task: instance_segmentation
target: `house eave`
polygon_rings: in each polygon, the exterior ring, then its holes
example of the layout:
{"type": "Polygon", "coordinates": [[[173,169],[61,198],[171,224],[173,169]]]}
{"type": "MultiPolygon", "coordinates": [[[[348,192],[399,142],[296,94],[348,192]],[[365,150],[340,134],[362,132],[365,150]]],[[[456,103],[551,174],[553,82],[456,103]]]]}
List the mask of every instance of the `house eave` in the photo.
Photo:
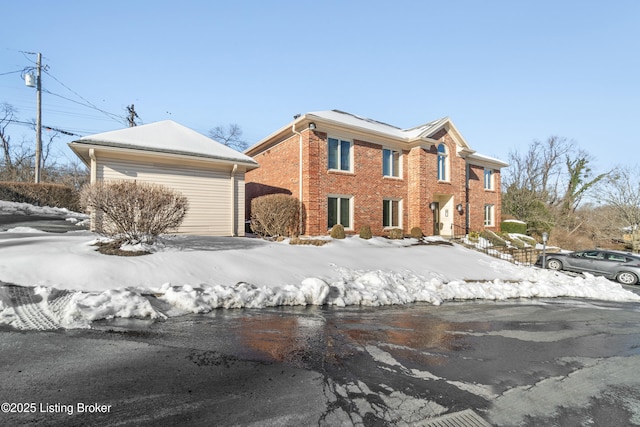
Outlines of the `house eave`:
{"type": "Polygon", "coordinates": [[[70,148],[73,150],[88,167],[90,165],[89,150],[92,149],[116,153],[137,153],[156,157],[192,160],[197,160],[205,162],[229,165],[242,165],[248,170],[254,169],[260,166],[255,161],[249,162],[243,160],[195,153],[176,151],[178,150],[161,150],[123,144],[89,140],[81,142],[75,141],[68,144],[70,148]]]}
{"type": "Polygon", "coordinates": [[[505,162],[498,159],[485,156],[479,155],[473,152],[462,156],[468,164],[472,164],[478,166],[490,167],[496,169],[501,169],[509,166],[509,164],[505,162]]]}
{"type": "Polygon", "coordinates": [[[386,145],[400,149],[409,150],[417,146],[430,147],[438,142],[432,138],[421,136],[417,137],[397,137],[386,133],[347,124],[339,121],[317,116],[311,113],[307,113],[294,120],[294,121],[272,133],[244,151],[245,155],[254,156],[278,144],[294,135],[293,128],[298,132],[308,131],[310,123],[315,123],[317,130],[326,133],[341,133],[350,135],[356,139],[361,138],[365,141],[382,145],[386,145]]]}

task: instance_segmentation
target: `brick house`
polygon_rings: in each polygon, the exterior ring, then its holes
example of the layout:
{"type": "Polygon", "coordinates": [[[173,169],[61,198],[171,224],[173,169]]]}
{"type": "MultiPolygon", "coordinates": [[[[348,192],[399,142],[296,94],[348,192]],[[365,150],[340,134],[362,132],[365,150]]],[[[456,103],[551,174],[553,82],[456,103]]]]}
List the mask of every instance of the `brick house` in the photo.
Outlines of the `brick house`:
{"type": "Polygon", "coordinates": [[[324,235],[336,222],[344,225],[346,230],[355,233],[368,224],[375,235],[384,235],[387,229],[400,228],[407,233],[414,227],[420,227],[425,235],[460,235],[471,231],[498,230],[501,213],[500,168],[509,166],[500,160],[478,154],[470,147],[449,118],[444,118],[410,129],[403,129],[336,110],[299,114],[292,122],[263,139],[244,152],[258,162],[260,167],[246,173],[247,209],[252,198],[273,193],[289,193],[303,201],[304,235],[324,235]]]}

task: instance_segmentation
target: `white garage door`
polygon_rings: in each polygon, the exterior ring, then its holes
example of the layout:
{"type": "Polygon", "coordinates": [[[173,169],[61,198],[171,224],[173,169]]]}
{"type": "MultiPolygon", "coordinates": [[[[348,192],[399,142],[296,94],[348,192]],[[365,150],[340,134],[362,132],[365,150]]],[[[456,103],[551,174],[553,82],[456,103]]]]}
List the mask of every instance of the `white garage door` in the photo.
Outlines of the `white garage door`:
{"type": "Polygon", "coordinates": [[[128,179],[159,184],[175,189],[188,198],[189,202],[189,209],[184,221],[178,232],[190,234],[217,235],[225,236],[230,235],[233,227],[232,220],[232,194],[230,174],[229,170],[165,164],[146,163],[119,159],[98,158],[97,165],[97,179],[106,181],[128,179]]]}

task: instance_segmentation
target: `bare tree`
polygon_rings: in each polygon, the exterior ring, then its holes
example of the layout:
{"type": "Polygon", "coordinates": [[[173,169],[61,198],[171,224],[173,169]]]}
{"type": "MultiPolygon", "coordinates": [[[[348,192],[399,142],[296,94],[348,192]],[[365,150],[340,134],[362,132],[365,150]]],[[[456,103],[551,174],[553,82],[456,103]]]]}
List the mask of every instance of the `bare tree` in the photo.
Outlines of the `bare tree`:
{"type": "Polygon", "coordinates": [[[524,189],[539,199],[544,199],[545,204],[554,205],[558,198],[558,190],[563,171],[563,159],[574,150],[574,143],[563,137],[551,136],[544,142],[536,140],[531,143],[525,153],[514,151],[509,154],[510,167],[504,173],[502,178],[505,188],[513,188],[524,189]]]}
{"type": "Polygon", "coordinates": [[[224,145],[239,151],[243,151],[248,147],[248,143],[242,137],[243,132],[239,125],[235,124],[230,124],[227,126],[217,126],[209,131],[209,137],[224,145]]]}
{"type": "Polygon", "coordinates": [[[7,127],[14,119],[16,111],[13,106],[5,102],[0,107],[0,141],[2,145],[2,151],[5,169],[9,170],[12,169],[11,149],[10,142],[10,137],[7,132],[7,127]]]}
{"type": "Polygon", "coordinates": [[[545,141],[533,141],[525,152],[512,152],[509,156],[510,167],[503,173],[503,213],[510,215],[527,222],[531,231],[540,233],[561,225],[564,236],[570,236],[581,229],[584,223],[582,216],[576,214],[576,210],[586,195],[605,177],[607,173],[594,176],[590,166],[591,158],[587,152],[579,149],[574,142],[563,137],[551,136],[545,141]]]}
{"type": "Polygon", "coordinates": [[[615,211],[621,222],[620,226],[630,229],[632,236],[632,245],[634,252],[638,252],[638,235],[640,224],[640,166],[636,165],[632,167],[626,166],[618,166],[603,182],[599,192],[599,200],[612,207],[615,211]]]}

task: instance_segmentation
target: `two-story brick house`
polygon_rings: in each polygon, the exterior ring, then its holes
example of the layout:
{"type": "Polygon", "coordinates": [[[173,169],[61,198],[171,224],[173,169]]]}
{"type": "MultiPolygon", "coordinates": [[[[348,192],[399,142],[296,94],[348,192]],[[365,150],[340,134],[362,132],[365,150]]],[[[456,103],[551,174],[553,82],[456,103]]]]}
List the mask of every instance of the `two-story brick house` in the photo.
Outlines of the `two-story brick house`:
{"type": "Polygon", "coordinates": [[[369,225],[375,234],[384,235],[389,228],[400,228],[408,233],[412,227],[420,227],[426,235],[459,235],[467,232],[498,228],[501,211],[500,169],[508,165],[500,160],[477,154],[470,147],[449,118],[444,118],[410,129],[403,129],[336,110],[309,113],[295,117],[293,122],[271,134],[244,152],[258,161],[259,168],[246,172],[247,208],[252,198],[273,193],[289,193],[303,202],[304,235],[324,235],[335,224],[340,223],[349,231],[357,233],[363,225],[369,225]]]}

